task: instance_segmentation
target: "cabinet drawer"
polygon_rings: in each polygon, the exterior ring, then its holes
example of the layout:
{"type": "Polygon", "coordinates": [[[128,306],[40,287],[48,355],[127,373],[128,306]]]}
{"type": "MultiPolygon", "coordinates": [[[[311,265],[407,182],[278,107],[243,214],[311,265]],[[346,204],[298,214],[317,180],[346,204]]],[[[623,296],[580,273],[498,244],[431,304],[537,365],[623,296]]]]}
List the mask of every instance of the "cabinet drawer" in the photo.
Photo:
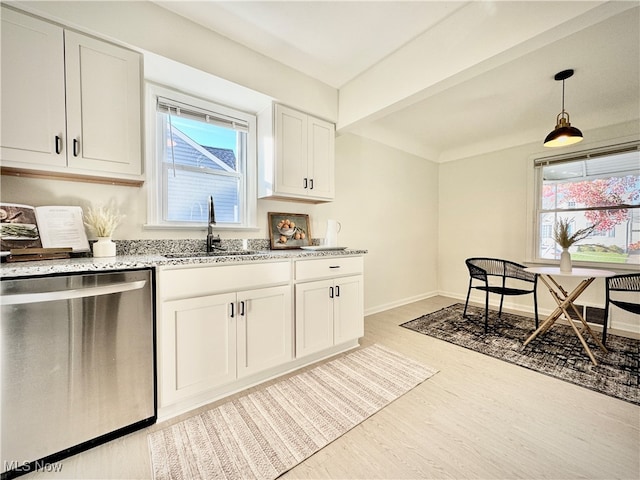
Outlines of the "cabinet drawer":
{"type": "Polygon", "coordinates": [[[295,262],[295,280],[301,281],[334,277],[346,275],[360,274],[363,273],[363,257],[332,257],[330,258],[325,258],[309,260],[299,260],[295,262]]]}
{"type": "Polygon", "coordinates": [[[288,283],[290,279],[290,262],[280,262],[202,267],[191,267],[175,269],[161,269],[159,277],[159,286],[160,296],[162,300],[194,297],[218,292],[244,290],[251,288],[288,283]]]}

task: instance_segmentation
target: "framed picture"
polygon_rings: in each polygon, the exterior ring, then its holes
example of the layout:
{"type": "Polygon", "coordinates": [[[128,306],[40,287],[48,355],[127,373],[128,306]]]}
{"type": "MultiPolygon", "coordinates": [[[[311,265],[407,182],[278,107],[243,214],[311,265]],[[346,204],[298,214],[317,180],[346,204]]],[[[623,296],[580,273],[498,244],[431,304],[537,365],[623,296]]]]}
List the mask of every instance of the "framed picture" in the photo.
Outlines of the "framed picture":
{"type": "Polygon", "coordinates": [[[311,237],[309,216],[306,214],[278,213],[268,212],[268,220],[271,249],[293,249],[311,245],[311,237]]]}

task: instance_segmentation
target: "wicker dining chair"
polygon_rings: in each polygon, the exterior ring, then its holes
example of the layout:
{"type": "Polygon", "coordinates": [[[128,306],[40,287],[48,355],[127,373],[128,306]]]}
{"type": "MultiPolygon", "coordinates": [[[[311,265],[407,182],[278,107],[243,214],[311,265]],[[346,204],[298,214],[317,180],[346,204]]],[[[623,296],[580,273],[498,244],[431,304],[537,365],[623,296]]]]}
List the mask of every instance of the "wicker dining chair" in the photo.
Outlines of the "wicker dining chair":
{"type": "Polygon", "coordinates": [[[606,341],[608,321],[610,305],[614,305],[626,311],[636,314],[640,314],[640,295],[635,296],[635,302],[630,302],[631,298],[612,298],[612,292],[640,292],[640,273],[611,276],[606,279],[606,298],[602,342],[604,346],[606,341]]]}
{"type": "Polygon", "coordinates": [[[466,315],[470,294],[472,289],[480,290],[485,292],[485,303],[484,326],[486,334],[488,327],[489,299],[490,292],[501,296],[498,316],[500,317],[502,312],[504,296],[514,296],[532,294],[534,298],[535,325],[538,329],[537,291],[536,291],[538,275],[525,271],[526,266],[507,260],[482,257],[470,258],[465,261],[469,271],[470,277],[463,318],[470,318],[466,315]],[[520,283],[516,286],[514,280],[530,283],[530,287],[520,283]],[[511,279],[509,283],[507,286],[507,279],[511,279]]]}

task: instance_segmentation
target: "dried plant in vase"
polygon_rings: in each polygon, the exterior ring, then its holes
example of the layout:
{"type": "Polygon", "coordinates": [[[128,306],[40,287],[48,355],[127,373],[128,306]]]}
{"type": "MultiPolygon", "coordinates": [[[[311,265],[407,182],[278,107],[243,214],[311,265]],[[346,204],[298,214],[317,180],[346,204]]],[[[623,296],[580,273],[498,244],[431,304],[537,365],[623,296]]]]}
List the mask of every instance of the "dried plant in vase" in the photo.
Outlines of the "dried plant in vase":
{"type": "Polygon", "coordinates": [[[102,206],[98,207],[90,207],[84,215],[84,225],[94,232],[97,237],[111,237],[116,228],[118,227],[124,216],[120,215],[118,211],[109,207],[102,206]]]}
{"type": "Polygon", "coordinates": [[[111,239],[113,233],[124,217],[116,209],[103,206],[97,207],[90,207],[84,215],[84,223],[86,227],[93,231],[98,238],[97,242],[93,244],[93,257],[112,257],[116,255],[116,245],[111,239]]]}
{"type": "Polygon", "coordinates": [[[571,272],[572,268],[571,257],[568,248],[577,242],[591,235],[597,228],[597,224],[578,230],[572,234],[570,234],[570,226],[571,220],[567,218],[559,218],[554,225],[553,236],[555,241],[563,250],[560,259],[560,271],[566,273],[571,272]]]}
{"type": "Polygon", "coordinates": [[[597,224],[581,229],[570,235],[570,226],[571,220],[567,218],[559,218],[554,226],[553,237],[556,243],[563,249],[567,248],[567,249],[577,242],[591,235],[597,228],[597,224]]]}

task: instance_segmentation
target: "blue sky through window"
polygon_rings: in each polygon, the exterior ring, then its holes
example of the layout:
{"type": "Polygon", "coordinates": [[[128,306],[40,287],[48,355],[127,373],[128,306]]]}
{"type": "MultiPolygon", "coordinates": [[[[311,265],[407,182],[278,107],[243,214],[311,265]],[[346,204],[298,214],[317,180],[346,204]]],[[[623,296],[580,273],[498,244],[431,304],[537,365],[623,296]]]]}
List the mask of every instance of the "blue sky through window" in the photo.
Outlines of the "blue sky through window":
{"type": "Polygon", "coordinates": [[[237,131],[202,122],[171,116],[171,120],[173,127],[177,128],[199,144],[204,146],[231,149],[238,157],[236,135],[237,131]]]}

